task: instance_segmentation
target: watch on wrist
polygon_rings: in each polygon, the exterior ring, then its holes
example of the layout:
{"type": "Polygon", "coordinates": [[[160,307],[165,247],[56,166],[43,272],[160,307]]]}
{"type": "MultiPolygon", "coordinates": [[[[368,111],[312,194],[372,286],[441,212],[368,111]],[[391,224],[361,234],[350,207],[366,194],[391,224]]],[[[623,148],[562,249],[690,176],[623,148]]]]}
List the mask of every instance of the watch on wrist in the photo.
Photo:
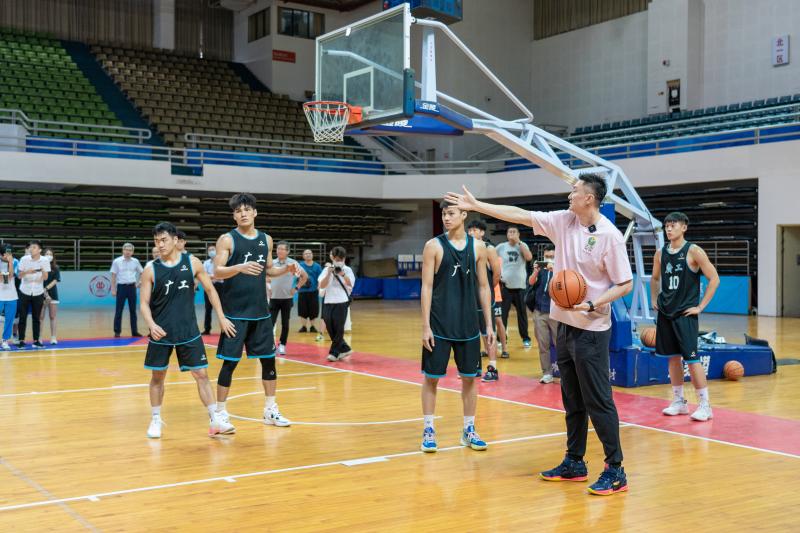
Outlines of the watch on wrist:
{"type": "Polygon", "coordinates": [[[595,311],[595,306],[593,302],[591,301],[587,301],[587,303],[589,306],[589,311],[591,312],[595,311]]]}

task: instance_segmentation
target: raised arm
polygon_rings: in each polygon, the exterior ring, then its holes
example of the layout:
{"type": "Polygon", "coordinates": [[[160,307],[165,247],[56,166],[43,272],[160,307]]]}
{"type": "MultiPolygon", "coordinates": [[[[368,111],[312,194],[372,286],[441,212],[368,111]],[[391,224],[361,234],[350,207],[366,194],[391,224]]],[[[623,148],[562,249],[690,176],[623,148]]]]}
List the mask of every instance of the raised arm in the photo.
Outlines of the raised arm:
{"type": "Polygon", "coordinates": [[[516,224],[527,226],[531,226],[531,216],[529,211],[513,206],[496,205],[478,201],[466,187],[462,185],[463,194],[448,192],[445,196],[444,200],[456,205],[459,209],[463,210],[479,212],[488,216],[516,224]]]}

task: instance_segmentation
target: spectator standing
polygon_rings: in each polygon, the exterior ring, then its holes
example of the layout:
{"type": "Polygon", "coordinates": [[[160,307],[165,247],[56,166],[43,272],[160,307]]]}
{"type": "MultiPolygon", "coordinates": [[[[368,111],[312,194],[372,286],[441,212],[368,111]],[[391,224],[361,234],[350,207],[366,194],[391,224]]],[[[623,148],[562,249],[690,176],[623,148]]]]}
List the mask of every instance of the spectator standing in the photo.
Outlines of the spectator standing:
{"type": "Polygon", "coordinates": [[[279,241],[276,246],[276,253],[277,257],[273,263],[278,268],[288,267],[289,272],[299,271],[299,275],[286,275],[272,278],[270,288],[270,313],[273,319],[273,323],[277,325],[279,313],[281,318],[280,322],[281,328],[278,350],[279,355],[286,355],[286,344],[288,340],[290,318],[294,295],[296,291],[295,280],[298,286],[306,284],[307,276],[306,271],[292,265],[297,265],[297,261],[288,257],[289,251],[289,244],[285,241],[279,241]]]}
{"type": "Polygon", "coordinates": [[[527,313],[524,301],[524,295],[526,287],[527,270],[526,266],[528,261],[532,260],[532,253],[526,244],[520,241],[519,227],[511,226],[507,230],[507,242],[499,244],[496,248],[497,253],[502,261],[501,281],[502,303],[502,317],[504,326],[508,331],[508,318],[512,304],[516,310],[519,333],[523,342],[523,346],[527,348],[531,346],[531,342],[528,332],[527,313]]]}
{"type": "Polygon", "coordinates": [[[132,243],[124,243],[122,250],[122,254],[113,261],[110,272],[112,277],[111,284],[111,291],[116,300],[116,307],[114,321],[114,337],[121,337],[121,328],[122,314],[127,301],[130,315],[131,336],[140,337],[137,326],[137,289],[143,269],[138,259],[133,257],[134,247],[132,243]]]}
{"type": "Polygon", "coordinates": [[[345,324],[351,299],[350,295],[355,282],[355,276],[351,268],[345,264],[346,252],[342,246],[333,247],[330,253],[331,264],[324,269],[318,279],[320,289],[325,289],[325,294],[322,312],[322,316],[331,340],[329,354],[327,359],[332,362],[342,360],[352,352],[352,348],[345,342],[344,337],[345,324]]]}
{"type": "Polygon", "coordinates": [[[13,326],[16,320],[17,314],[17,309],[18,295],[15,283],[16,275],[15,262],[17,261],[13,256],[11,247],[6,245],[3,250],[3,254],[0,264],[0,308],[4,315],[4,323],[2,337],[2,350],[6,351],[10,350],[9,341],[12,337],[13,326]]]}
{"type": "Polygon", "coordinates": [[[45,314],[49,312],[49,320],[51,335],[50,345],[57,345],[57,329],[56,322],[59,299],[57,284],[61,282],[60,268],[58,266],[53,250],[49,248],[45,250],[45,258],[49,260],[51,271],[44,288],[45,301],[41,313],[40,321],[44,321],[45,314]]]}
{"type": "Polygon", "coordinates": [[[555,246],[549,243],[545,248],[543,255],[543,261],[535,263],[533,273],[528,280],[534,295],[534,301],[532,306],[534,329],[538,347],[542,372],[540,383],[548,384],[553,382],[550,353],[550,345],[555,345],[558,329],[558,322],[550,317],[550,309],[551,301],[548,290],[550,282],[553,276],[553,268],[555,257],[555,246]]]}
{"type": "MultiPolygon", "coordinates": [[[[223,280],[217,280],[214,276],[214,259],[216,256],[216,248],[215,244],[209,244],[207,248],[207,255],[208,257],[204,263],[204,269],[211,279],[215,289],[220,293],[223,280]]],[[[212,319],[212,311],[213,307],[207,294],[204,290],[204,301],[205,305],[204,326],[203,335],[207,335],[211,333],[212,319]]]]}
{"type": "Polygon", "coordinates": [[[315,262],[312,250],[306,249],[303,253],[303,262],[299,264],[307,274],[307,280],[305,284],[301,285],[298,284],[298,315],[301,319],[302,326],[299,331],[301,333],[309,332],[314,333],[319,333],[315,324],[319,316],[319,286],[318,279],[322,271],[322,267],[319,263],[315,262]]]}
{"type": "Polygon", "coordinates": [[[33,335],[33,347],[38,348],[44,347],[40,341],[40,319],[44,302],[44,284],[47,280],[50,270],[50,262],[41,255],[41,242],[32,240],[29,245],[30,255],[23,256],[19,265],[19,275],[22,280],[20,285],[19,302],[20,307],[19,340],[17,345],[20,349],[25,347],[25,341],[28,311],[29,308],[31,312],[33,335]]]}

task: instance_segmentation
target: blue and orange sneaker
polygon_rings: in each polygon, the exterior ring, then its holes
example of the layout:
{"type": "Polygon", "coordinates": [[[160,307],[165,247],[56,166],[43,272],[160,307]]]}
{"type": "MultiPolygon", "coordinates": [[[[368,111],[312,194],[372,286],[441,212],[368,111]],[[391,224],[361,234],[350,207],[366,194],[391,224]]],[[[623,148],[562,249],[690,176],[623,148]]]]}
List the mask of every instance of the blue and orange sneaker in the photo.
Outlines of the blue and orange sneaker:
{"type": "Polygon", "coordinates": [[[598,480],[587,489],[590,494],[606,496],[620,492],[624,492],[628,490],[627,478],[623,467],[614,467],[610,465],[606,465],[605,469],[601,474],[598,480]]]}
{"type": "Polygon", "coordinates": [[[586,464],[583,460],[575,460],[566,455],[561,464],[554,468],[540,473],[540,478],[549,481],[588,481],[588,472],[586,464]]]}
{"type": "Polygon", "coordinates": [[[488,446],[487,443],[481,439],[475,430],[474,426],[472,425],[466,427],[462,433],[461,440],[461,445],[465,446],[477,451],[487,450],[488,446]]]}
{"type": "Polygon", "coordinates": [[[433,427],[425,427],[423,434],[423,439],[420,447],[421,451],[428,453],[436,452],[438,448],[436,440],[435,431],[433,427]]]}

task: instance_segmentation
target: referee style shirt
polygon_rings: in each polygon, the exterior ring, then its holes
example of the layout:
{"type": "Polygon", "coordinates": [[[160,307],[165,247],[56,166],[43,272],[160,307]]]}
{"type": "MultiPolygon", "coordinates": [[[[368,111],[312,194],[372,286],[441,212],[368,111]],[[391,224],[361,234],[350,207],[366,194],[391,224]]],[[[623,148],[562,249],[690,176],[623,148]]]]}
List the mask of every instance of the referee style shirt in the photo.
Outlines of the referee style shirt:
{"type": "Polygon", "coordinates": [[[126,260],[124,256],[119,256],[113,261],[110,272],[117,276],[117,284],[127,285],[128,284],[136,284],[138,275],[142,273],[143,269],[138,259],[132,257],[126,260]]]}

